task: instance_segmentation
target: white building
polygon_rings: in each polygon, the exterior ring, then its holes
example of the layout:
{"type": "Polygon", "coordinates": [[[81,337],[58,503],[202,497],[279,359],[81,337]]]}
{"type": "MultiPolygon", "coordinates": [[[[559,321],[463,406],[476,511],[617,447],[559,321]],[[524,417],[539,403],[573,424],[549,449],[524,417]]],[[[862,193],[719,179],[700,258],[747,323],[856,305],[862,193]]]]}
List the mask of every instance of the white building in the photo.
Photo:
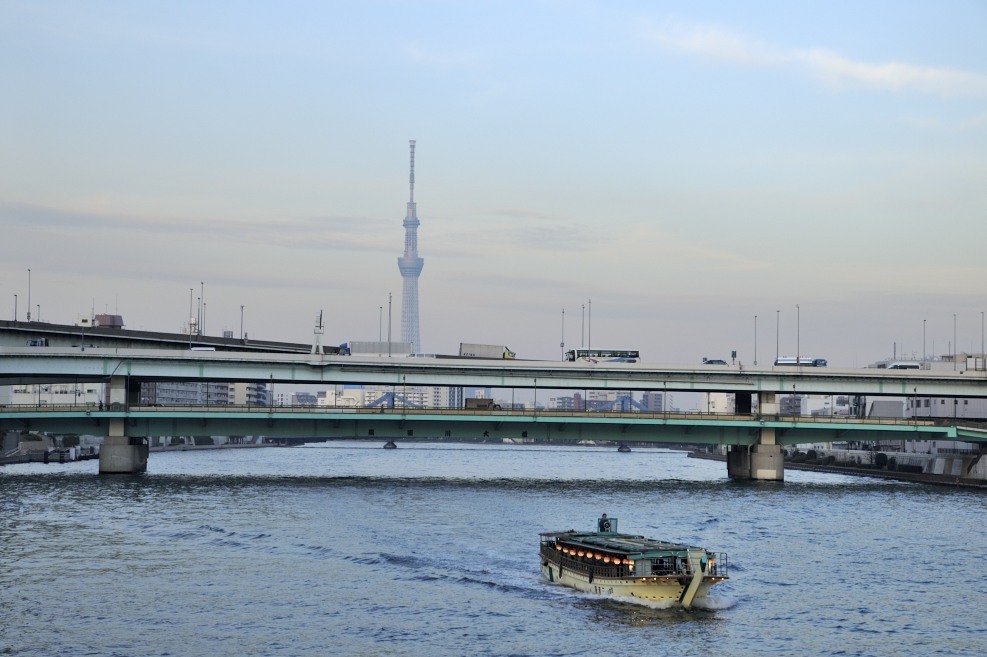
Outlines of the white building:
{"type": "Polygon", "coordinates": [[[715,414],[735,414],[735,394],[719,392],[707,392],[700,395],[700,412],[715,414]]]}
{"type": "Polygon", "coordinates": [[[230,403],[237,406],[266,406],[270,404],[270,396],[271,392],[269,384],[259,383],[234,383],[230,385],[232,389],[229,395],[230,403]]]}
{"type": "Polygon", "coordinates": [[[339,386],[316,393],[316,405],[321,408],[355,408],[364,406],[364,394],[363,389],[339,386]]]}
{"type": "Polygon", "coordinates": [[[88,382],[78,383],[61,383],[8,386],[0,386],[0,404],[8,406],[28,405],[33,406],[84,406],[97,407],[104,401],[104,388],[103,384],[88,382]]]}

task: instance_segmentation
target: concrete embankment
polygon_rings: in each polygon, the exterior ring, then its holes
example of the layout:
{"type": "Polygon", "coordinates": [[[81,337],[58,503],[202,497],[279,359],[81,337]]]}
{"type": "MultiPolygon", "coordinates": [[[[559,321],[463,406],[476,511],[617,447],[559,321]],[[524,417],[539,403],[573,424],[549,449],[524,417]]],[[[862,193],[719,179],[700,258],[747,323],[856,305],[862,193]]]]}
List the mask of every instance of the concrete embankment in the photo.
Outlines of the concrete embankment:
{"type": "MultiPolygon", "coordinates": [[[[883,470],[837,466],[818,465],[786,461],[784,465],[785,469],[796,470],[803,470],[847,475],[873,477],[930,484],[979,488],[987,489],[987,480],[941,474],[919,473],[911,473],[883,470]]],[[[691,452],[687,455],[691,458],[699,458],[726,462],[726,455],[702,452],[691,452]]]]}
{"type": "Polygon", "coordinates": [[[268,443],[249,443],[247,444],[229,444],[207,445],[189,445],[185,444],[171,445],[166,446],[162,445],[156,445],[148,447],[150,452],[192,451],[212,450],[223,449],[237,449],[267,447],[275,447],[276,445],[268,443]]]}
{"type": "MultiPolygon", "coordinates": [[[[41,448],[16,450],[0,455],[0,466],[30,463],[65,463],[99,458],[99,451],[94,448],[41,448]]],[[[238,449],[277,446],[269,443],[251,443],[247,444],[191,445],[182,444],[171,446],[153,446],[149,448],[150,452],[191,451],[226,449],[238,449]]]]}

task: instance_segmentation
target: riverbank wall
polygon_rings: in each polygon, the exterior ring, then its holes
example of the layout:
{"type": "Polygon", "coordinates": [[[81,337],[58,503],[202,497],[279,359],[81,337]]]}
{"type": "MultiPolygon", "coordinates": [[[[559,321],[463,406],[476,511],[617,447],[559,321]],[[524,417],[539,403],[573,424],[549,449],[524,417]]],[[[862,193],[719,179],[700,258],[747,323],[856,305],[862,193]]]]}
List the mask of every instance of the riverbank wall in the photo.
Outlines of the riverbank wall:
{"type": "MultiPolygon", "coordinates": [[[[862,457],[859,467],[840,465],[828,465],[793,461],[787,458],[784,462],[785,469],[798,470],[871,477],[940,485],[961,486],[987,489],[987,475],[984,471],[984,460],[977,456],[959,456],[909,455],[910,460],[922,460],[922,472],[904,472],[895,470],[879,469],[870,465],[869,458],[871,453],[842,450],[827,450],[819,455],[837,456],[837,461],[845,463],[855,461],[857,456],[869,455],[866,459],[862,457]]],[[[699,458],[726,462],[726,456],[715,452],[693,451],[687,455],[691,458],[699,458]]]]}

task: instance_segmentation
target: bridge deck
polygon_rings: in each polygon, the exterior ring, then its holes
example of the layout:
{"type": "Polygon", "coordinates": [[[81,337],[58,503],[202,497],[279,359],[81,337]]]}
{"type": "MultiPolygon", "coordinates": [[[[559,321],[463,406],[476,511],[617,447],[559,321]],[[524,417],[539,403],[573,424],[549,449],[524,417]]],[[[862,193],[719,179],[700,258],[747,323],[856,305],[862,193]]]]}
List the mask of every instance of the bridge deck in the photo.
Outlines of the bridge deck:
{"type": "Polygon", "coordinates": [[[754,369],[743,366],[652,366],[643,364],[461,359],[364,357],[294,354],[211,352],[164,350],[59,349],[39,347],[0,347],[0,384],[26,384],[65,381],[105,381],[112,377],[126,377],[133,381],[223,381],[310,384],[350,384],[406,386],[468,386],[529,389],[620,390],[678,392],[724,392],[742,394],[831,394],[987,398],[987,371],[973,371],[850,369],[802,367],[774,367],[754,369]]]}
{"type": "Polygon", "coordinates": [[[67,406],[15,407],[0,408],[0,430],[29,430],[100,435],[112,420],[125,420],[128,436],[191,435],[235,435],[440,438],[461,439],[522,439],[564,441],[594,440],[755,445],[762,429],[773,428],[778,444],[799,444],[811,442],[890,439],[895,440],[963,439],[972,442],[987,442],[987,432],[982,424],[958,427],[946,420],[913,419],[735,415],[701,413],[514,410],[349,408],[260,406],[140,406],[99,410],[89,406],[67,406]]]}

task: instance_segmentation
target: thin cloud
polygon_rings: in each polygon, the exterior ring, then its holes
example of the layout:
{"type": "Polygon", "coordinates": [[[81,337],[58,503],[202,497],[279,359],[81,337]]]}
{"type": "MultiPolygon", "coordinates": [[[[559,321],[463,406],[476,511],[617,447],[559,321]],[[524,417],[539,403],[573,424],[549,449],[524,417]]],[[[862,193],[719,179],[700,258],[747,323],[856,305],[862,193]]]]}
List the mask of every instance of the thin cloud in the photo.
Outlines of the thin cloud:
{"type": "Polygon", "coordinates": [[[430,238],[428,249],[430,255],[448,255],[473,256],[488,253],[496,246],[506,248],[512,253],[526,253],[545,252],[556,254],[569,252],[580,253],[599,248],[607,237],[589,227],[564,216],[516,208],[494,208],[478,213],[485,219],[490,216],[491,221],[484,220],[464,226],[458,223],[445,225],[430,238]]]}
{"type": "Polygon", "coordinates": [[[640,225],[625,235],[625,242],[637,249],[642,249],[654,260],[673,265],[681,271],[722,272],[740,273],[745,272],[763,272],[770,271],[772,266],[769,262],[708,244],[678,238],[648,225],[640,225]]]}
{"type": "Polygon", "coordinates": [[[390,231],[392,222],[363,217],[315,217],[272,220],[268,222],[255,222],[231,220],[213,221],[191,218],[87,212],[16,203],[0,202],[0,217],[8,230],[45,231],[56,229],[61,236],[73,234],[91,235],[107,231],[118,236],[124,234],[140,234],[176,240],[192,238],[198,240],[217,239],[225,242],[307,249],[341,249],[374,252],[390,252],[396,249],[390,231]]]}
{"type": "Polygon", "coordinates": [[[857,61],[833,51],[821,48],[801,49],[783,48],[712,26],[667,22],[661,25],[650,25],[645,32],[645,39],[667,49],[753,67],[793,67],[833,87],[851,86],[892,91],[911,91],[949,96],[987,94],[987,75],[948,68],[923,66],[900,62],[877,63],[857,61]]]}
{"type": "Polygon", "coordinates": [[[796,51],[791,54],[791,60],[802,62],[816,75],[828,83],[836,85],[848,84],[858,84],[869,87],[897,90],[908,90],[945,95],[979,94],[987,92],[987,76],[951,69],[920,66],[894,62],[879,64],[854,61],[833,52],[824,50],[796,51]]]}
{"type": "Polygon", "coordinates": [[[692,54],[711,57],[739,64],[758,66],[778,65],[785,61],[785,54],[766,44],[711,26],[695,25],[667,22],[661,26],[650,26],[646,33],[646,39],[668,49],[692,54]]]}

